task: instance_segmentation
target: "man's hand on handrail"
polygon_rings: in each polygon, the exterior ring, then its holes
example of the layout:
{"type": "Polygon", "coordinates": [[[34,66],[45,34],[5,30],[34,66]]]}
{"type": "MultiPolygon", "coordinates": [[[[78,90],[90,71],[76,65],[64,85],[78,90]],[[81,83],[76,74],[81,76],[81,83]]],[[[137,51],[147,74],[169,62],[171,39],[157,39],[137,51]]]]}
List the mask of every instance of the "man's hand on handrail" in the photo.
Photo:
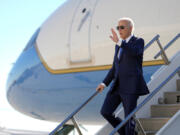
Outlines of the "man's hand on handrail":
{"type": "Polygon", "coordinates": [[[104,90],[105,86],[101,84],[100,83],[96,89],[96,91],[101,92],[104,90]]]}

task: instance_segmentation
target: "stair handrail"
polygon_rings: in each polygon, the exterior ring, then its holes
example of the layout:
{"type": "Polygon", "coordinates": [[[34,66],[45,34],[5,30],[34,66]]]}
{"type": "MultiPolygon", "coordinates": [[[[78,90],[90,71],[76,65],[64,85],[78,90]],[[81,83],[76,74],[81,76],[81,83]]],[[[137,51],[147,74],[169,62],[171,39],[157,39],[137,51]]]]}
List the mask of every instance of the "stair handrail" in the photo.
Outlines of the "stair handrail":
{"type": "MultiPolygon", "coordinates": [[[[74,117],[80,110],[94,98],[99,92],[97,91],[91,96],[83,103],[74,111],[62,122],[51,132],[50,131],[49,135],[55,135],[57,131],[71,119],[79,134],[79,135],[83,135],[82,134],[76,121],[74,117]]],[[[152,44],[156,41],[158,42],[159,40],[160,35],[157,34],[154,38],[145,45],[144,50],[145,50],[152,44]]]]}
{"type": "Polygon", "coordinates": [[[144,50],[146,50],[150,45],[151,47],[151,43],[152,44],[159,39],[160,35],[158,33],[156,36],[145,45],[144,50]]]}
{"type": "Polygon", "coordinates": [[[167,65],[171,62],[168,60],[168,58],[161,44],[159,39],[160,35],[158,34],[150,41],[148,42],[150,43],[146,43],[148,44],[144,47],[144,51],[145,50],[149,47],[156,41],[160,49],[162,58],[165,64],[167,65]]]}
{"type": "Polygon", "coordinates": [[[151,100],[154,95],[159,92],[162,87],[171,79],[172,79],[173,75],[174,77],[177,72],[179,76],[180,74],[180,65],[177,69],[176,67],[176,70],[171,73],[159,86],[152,91],[150,95],[149,95],[135,108],[122,122],[118,125],[116,127],[109,135],[114,135],[122,126],[128,122],[128,120],[130,120],[134,115],[135,117],[135,113],[141,109],[147,102],[151,100]]]}
{"type": "MultiPolygon", "coordinates": [[[[163,49],[164,51],[170,47],[179,37],[180,39],[180,33],[178,33],[171,41],[170,40],[168,44],[167,42],[167,44],[163,49]]],[[[159,51],[154,57],[154,59],[156,59],[161,55],[162,51],[159,51]]]]}
{"type": "Polygon", "coordinates": [[[76,127],[79,134],[82,135],[82,134],[79,128],[77,123],[76,122],[74,118],[74,114],[75,115],[87,104],[99,93],[97,90],[96,92],[91,95],[93,96],[91,96],[84,102],[74,111],[62,122],[51,132],[50,131],[49,135],[55,135],[56,132],[64,125],[71,119],[72,119],[72,123],[73,122],[75,127],[76,127]]]}

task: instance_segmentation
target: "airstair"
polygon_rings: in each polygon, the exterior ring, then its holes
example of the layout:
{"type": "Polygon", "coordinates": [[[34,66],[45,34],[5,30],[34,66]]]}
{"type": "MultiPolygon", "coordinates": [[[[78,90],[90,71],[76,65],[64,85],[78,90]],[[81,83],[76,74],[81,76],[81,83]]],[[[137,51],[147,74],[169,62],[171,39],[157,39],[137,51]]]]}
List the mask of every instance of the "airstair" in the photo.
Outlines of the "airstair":
{"type": "MultiPolygon", "coordinates": [[[[138,101],[138,106],[114,129],[108,124],[107,124],[95,134],[97,135],[118,135],[117,130],[123,126],[131,117],[134,117],[136,121],[136,130],[138,131],[138,135],[171,135],[168,133],[172,133],[174,135],[179,135],[180,133],[180,76],[180,50],[169,60],[165,52],[165,50],[169,48],[180,36],[180,32],[163,48],[159,40],[160,36],[156,35],[145,47],[144,49],[146,49],[150,46],[155,42],[159,45],[160,51],[154,58],[161,56],[163,60],[165,65],[161,66],[153,75],[147,85],[150,90],[150,94],[146,96],[141,97],[138,101]]],[[[80,135],[83,135],[76,120],[75,119],[75,115],[99,93],[95,91],[95,93],[73,112],[61,123],[48,135],[69,135],[62,132],[64,126],[70,119],[80,135]]],[[[123,118],[123,109],[121,108],[115,116],[123,118]]]]}
{"type": "MultiPolygon", "coordinates": [[[[140,123],[141,123],[143,128],[145,131],[146,135],[155,135],[159,129],[161,129],[176,112],[178,112],[179,109],[180,111],[180,79],[178,79],[176,80],[177,86],[177,91],[173,91],[165,92],[164,91],[163,98],[159,98],[158,104],[151,105],[150,110],[150,117],[143,118],[139,118],[140,123]]],[[[143,135],[143,133],[139,133],[139,135],[143,135]]]]}

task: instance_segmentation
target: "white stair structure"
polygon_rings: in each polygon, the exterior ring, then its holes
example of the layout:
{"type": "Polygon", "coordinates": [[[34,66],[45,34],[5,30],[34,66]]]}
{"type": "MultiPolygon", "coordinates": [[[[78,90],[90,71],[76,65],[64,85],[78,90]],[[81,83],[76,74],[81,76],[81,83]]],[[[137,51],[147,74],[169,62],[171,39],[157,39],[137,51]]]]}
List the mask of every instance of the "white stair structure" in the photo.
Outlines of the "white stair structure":
{"type": "MultiPolygon", "coordinates": [[[[180,77],[177,73],[171,80],[166,83],[156,95],[152,97],[152,99],[139,110],[136,114],[136,116],[140,121],[145,131],[146,135],[155,135],[156,133],[159,135],[169,135],[173,132],[173,135],[179,135],[180,133],[180,128],[178,128],[180,124],[180,77]],[[172,132],[168,132],[167,128],[164,127],[170,127],[172,132]],[[176,121],[177,125],[177,127],[176,125],[174,121],[176,121]],[[173,123],[175,126],[171,126],[173,123]],[[167,133],[165,134],[165,130],[167,133]],[[176,120],[178,119],[179,121],[176,120]]],[[[168,65],[164,65],[159,69],[155,72],[148,84],[148,88],[149,88],[151,92],[157,87],[175,70],[179,67],[180,67],[180,51],[179,51],[170,59],[171,63],[168,65]]],[[[113,129],[110,124],[106,124],[105,126],[96,133],[96,135],[109,135],[113,129]]],[[[121,109],[117,115],[116,113],[117,116],[123,118],[123,109],[121,109]]],[[[141,103],[146,97],[146,96],[139,98],[138,104],[139,103],[141,103]]],[[[141,133],[139,133],[139,135],[144,135],[141,133]]],[[[114,135],[118,135],[117,133],[114,135]]]]}

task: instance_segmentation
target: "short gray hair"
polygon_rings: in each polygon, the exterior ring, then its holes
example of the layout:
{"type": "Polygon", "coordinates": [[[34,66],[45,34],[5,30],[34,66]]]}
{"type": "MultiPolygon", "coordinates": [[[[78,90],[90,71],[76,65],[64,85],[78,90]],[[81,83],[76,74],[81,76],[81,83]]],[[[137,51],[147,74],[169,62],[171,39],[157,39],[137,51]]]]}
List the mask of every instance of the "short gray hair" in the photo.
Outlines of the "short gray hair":
{"type": "Polygon", "coordinates": [[[119,17],[118,22],[123,21],[127,21],[130,27],[131,25],[132,28],[132,34],[134,31],[134,22],[131,18],[125,17],[121,18],[120,19],[119,17]]]}

